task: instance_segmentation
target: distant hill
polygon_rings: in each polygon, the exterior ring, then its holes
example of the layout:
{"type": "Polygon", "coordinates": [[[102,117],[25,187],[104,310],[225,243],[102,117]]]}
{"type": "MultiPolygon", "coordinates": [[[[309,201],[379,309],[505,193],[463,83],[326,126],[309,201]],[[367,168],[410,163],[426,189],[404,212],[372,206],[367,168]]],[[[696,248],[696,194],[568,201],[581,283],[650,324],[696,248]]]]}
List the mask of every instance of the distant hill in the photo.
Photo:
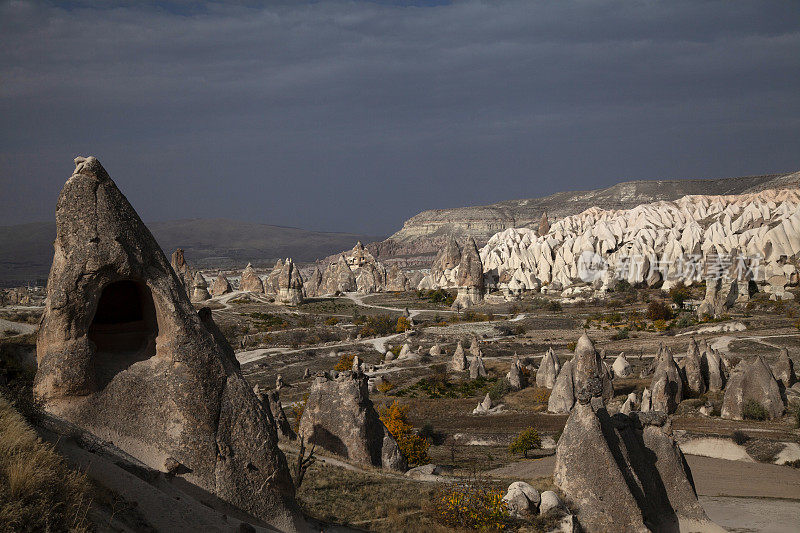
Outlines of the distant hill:
{"type": "MultiPolygon", "coordinates": [[[[185,250],[186,258],[190,265],[197,268],[240,268],[251,262],[256,266],[269,266],[279,258],[291,257],[298,262],[312,261],[340,250],[352,248],[357,241],[368,242],[382,239],[382,236],[310,231],[296,228],[242,222],[223,219],[192,219],[147,223],[149,228],[167,255],[179,247],[185,250]]],[[[12,286],[27,283],[43,282],[47,277],[52,260],[55,235],[55,222],[42,222],[10,226],[0,226],[0,286],[12,286]]]]}
{"type": "Polygon", "coordinates": [[[551,221],[581,212],[593,206],[609,209],[629,209],[641,204],[663,200],[668,201],[676,200],[685,195],[702,194],[712,195],[739,194],[773,188],[796,187],[800,184],[800,172],[729,178],[707,179],[643,180],[624,182],[602,189],[572,192],[560,192],[546,197],[505,201],[489,205],[425,211],[407,220],[400,230],[382,242],[371,243],[366,247],[381,260],[401,260],[411,265],[427,266],[436,252],[450,234],[454,234],[459,240],[472,236],[481,247],[492,235],[507,228],[535,227],[545,210],[551,221]]]}

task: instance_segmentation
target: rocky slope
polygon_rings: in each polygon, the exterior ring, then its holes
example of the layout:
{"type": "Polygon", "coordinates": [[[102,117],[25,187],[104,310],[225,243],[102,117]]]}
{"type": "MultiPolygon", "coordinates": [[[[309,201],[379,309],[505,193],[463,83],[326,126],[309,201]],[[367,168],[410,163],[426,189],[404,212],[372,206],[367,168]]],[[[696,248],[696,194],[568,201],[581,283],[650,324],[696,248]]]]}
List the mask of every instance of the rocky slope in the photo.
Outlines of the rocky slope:
{"type": "Polygon", "coordinates": [[[641,204],[659,201],[674,201],[686,195],[721,195],[740,194],[800,184],[800,172],[793,173],[718,179],[646,180],[625,182],[603,189],[573,192],[562,192],[540,198],[512,200],[490,205],[425,211],[404,222],[403,228],[384,241],[368,245],[369,251],[379,259],[404,258],[411,264],[427,265],[441,246],[445,244],[449,235],[455,235],[461,243],[465,237],[472,236],[481,247],[495,233],[510,228],[536,227],[543,212],[547,212],[551,221],[579,213],[594,206],[612,210],[629,209],[641,204]]]}

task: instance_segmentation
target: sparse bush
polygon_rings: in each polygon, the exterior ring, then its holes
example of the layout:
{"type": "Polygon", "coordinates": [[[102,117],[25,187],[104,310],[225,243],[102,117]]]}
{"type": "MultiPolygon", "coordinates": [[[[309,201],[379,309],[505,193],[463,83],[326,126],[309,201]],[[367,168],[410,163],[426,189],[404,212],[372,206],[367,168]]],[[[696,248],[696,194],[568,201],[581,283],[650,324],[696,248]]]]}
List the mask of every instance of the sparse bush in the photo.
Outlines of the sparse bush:
{"type": "Polygon", "coordinates": [[[338,361],[334,367],[334,370],[340,372],[351,370],[355,356],[355,354],[344,354],[340,356],[338,361]]]}
{"type": "Polygon", "coordinates": [[[505,379],[498,379],[489,387],[488,393],[493,402],[497,402],[506,394],[510,391],[510,387],[505,379]]]}
{"type": "Polygon", "coordinates": [[[85,476],[69,469],[50,444],[43,443],[19,413],[4,399],[0,397],[0,531],[70,531],[81,532],[90,530],[87,514],[91,505],[90,486],[85,476]]]}
{"type": "Polygon", "coordinates": [[[453,528],[486,531],[495,531],[505,529],[508,513],[508,509],[503,499],[503,492],[490,487],[484,482],[475,478],[471,478],[464,482],[459,484],[448,485],[442,488],[435,498],[434,511],[437,520],[453,528]]]}
{"type": "Polygon", "coordinates": [[[549,389],[541,387],[543,388],[537,388],[533,394],[532,398],[535,403],[542,404],[548,404],[549,398],[551,392],[549,389]]]}
{"type": "Polygon", "coordinates": [[[743,418],[747,420],[766,420],[768,417],[768,412],[760,403],[752,399],[748,399],[744,404],[742,408],[743,418]]]}
{"type": "Polygon", "coordinates": [[[334,316],[330,317],[325,320],[325,325],[330,326],[334,326],[338,324],[339,322],[339,318],[334,316]]]}
{"type": "Polygon", "coordinates": [[[364,323],[359,332],[363,337],[371,336],[388,335],[396,332],[397,320],[392,317],[392,315],[387,314],[383,315],[374,315],[366,317],[364,323]]]}
{"type": "Polygon", "coordinates": [[[567,349],[572,352],[574,352],[575,349],[577,345],[578,344],[574,341],[572,341],[567,344],[567,349]]]}
{"type": "Polygon", "coordinates": [[[738,445],[742,445],[746,443],[749,439],[749,438],[744,432],[740,430],[736,430],[731,434],[731,438],[734,443],[738,445]]]}
{"type": "Polygon", "coordinates": [[[397,320],[395,331],[398,333],[402,333],[412,328],[409,319],[404,316],[400,316],[397,320]]]}
{"type": "Polygon", "coordinates": [[[794,467],[792,468],[800,469],[800,458],[796,460],[788,461],[784,463],[787,466],[794,467]]]}
{"type": "Polygon", "coordinates": [[[629,330],[627,327],[619,330],[609,338],[612,340],[621,340],[628,339],[629,337],[629,330]]]}
{"type": "Polygon", "coordinates": [[[390,380],[384,378],[380,381],[376,387],[378,391],[384,394],[388,393],[396,387],[390,380]]]}
{"type": "Polygon", "coordinates": [[[673,315],[672,311],[669,306],[660,301],[651,301],[648,306],[646,315],[649,320],[654,321],[662,320],[663,321],[670,320],[673,315]]]}
{"type": "Polygon", "coordinates": [[[509,446],[509,453],[522,454],[526,459],[529,450],[541,448],[541,440],[536,429],[532,427],[528,427],[521,432],[520,433],[509,446]]]}
{"type": "Polygon", "coordinates": [[[430,459],[427,452],[429,447],[429,442],[414,432],[412,427],[407,418],[408,407],[402,406],[395,400],[390,407],[380,407],[379,412],[380,418],[396,441],[400,449],[410,466],[422,465],[430,463],[430,459]]]}

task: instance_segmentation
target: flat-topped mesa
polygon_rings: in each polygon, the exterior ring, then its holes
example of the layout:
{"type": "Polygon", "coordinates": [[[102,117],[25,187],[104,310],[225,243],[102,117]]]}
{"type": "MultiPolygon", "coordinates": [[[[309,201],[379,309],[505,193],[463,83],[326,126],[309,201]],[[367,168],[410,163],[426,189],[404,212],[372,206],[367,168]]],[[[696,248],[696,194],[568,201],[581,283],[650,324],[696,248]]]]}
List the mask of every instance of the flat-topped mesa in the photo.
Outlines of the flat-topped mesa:
{"type": "Polygon", "coordinates": [[[692,478],[679,447],[675,443],[668,417],[663,413],[647,413],[617,414],[612,419],[600,402],[593,401],[601,392],[598,386],[593,394],[584,389],[578,393],[579,400],[570,414],[557,445],[553,480],[572,504],[582,531],[589,533],[613,531],[636,532],[659,531],[697,531],[720,532],[724,531],[709,520],[698,500],[692,478]]]}
{"type": "Polygon", "coordinates": [[[300,421],[298,434],[308,442],[357,464],[399,471],[405,471],[407,467],[406,461],[393,437],[380,419],[369,397],[368,378],[363,374],[346,371],[338,374],[337,379],[329,380],[324,377],[319,377],[312,383],[307,402],[300,421]]]}
{"type": "Polygon", "coordinates": [[[213,297],[218,297],[232,292],[233,290],[229,281],[220,271],[212,286],[211,293],[213,297]]]}
{"type": "Polygon", "coordinates": [[[194,310],[183,286],[152,235],[95,157],[76,158],[76,170],[63,187],[57,204],[55,252],[47,288],[47,297],[37,341],[37,370],[33,393],[44,409],[109,442],[155,470],[167,471],[176,462],[183,466],[179,477],[284,531],[307,529],[294,499],[294,489],[284,454],[279,449],[271,418],[243,378],[232,349],[214,323],[209,309],[194,310]]]}
{"type": "Polygon", "coordinates": [[[288,258],[282,267],[277,281],[278,290],[277,294],[279,302],[289,305],[299,305],[303,300],[303,280],[299,270],[294,264],[291,258],[288,258]]]}
{"type": "Polygon", "coordinates": [[[610,374],[587,334],[583,334],[576,344],[575,353],[572,359],[564,364],[559,373],[553,386],[548,402],[548,412],[557,413],[567,413],[572,409],[578,399],[579,391],[586,389],[590,383],[599,388],[599,396],[606,402],[612,398],[614,391],[610,374]]]}
{"type": "Polygon", "coordinates": [[[483,268],[480,256],[475,241],[470,237],[463,247],[459,267],[457,280],[458,294],[453,306],[459,306],[463,308],[468,308],[482,301],[485,286],[484,283],[483,268]]]}
{"type": "Polygon", "coordinates": [[[251,292],[260,294],[264,292],[264,285],[260,277],[258,276],[250,263],[248,263],[241,275],[241,279],[239,289],[245,292],[251,292]]]}

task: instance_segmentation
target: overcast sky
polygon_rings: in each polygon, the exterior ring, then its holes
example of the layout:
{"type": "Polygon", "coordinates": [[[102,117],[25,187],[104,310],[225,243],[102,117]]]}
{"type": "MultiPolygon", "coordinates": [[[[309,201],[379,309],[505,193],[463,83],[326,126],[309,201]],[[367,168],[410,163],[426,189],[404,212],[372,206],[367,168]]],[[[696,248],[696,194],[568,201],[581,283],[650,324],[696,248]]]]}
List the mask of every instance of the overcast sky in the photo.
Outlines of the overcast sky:
{"type": "Polygon", "coordinates": [[[53,219],[57,193],[71,173],[74,155],[96,155],[145,220],[220,217],[321,230],[387,234],[399,229],[403,220],[425,209],[473,205],[609,185],[628,179],[751,175],[800,169],[800,1],[632,1],[541,2],[537,1],[391,2],[290,0],[269,5],[177,2],[0,3],[0,225],[53,219]]]}

